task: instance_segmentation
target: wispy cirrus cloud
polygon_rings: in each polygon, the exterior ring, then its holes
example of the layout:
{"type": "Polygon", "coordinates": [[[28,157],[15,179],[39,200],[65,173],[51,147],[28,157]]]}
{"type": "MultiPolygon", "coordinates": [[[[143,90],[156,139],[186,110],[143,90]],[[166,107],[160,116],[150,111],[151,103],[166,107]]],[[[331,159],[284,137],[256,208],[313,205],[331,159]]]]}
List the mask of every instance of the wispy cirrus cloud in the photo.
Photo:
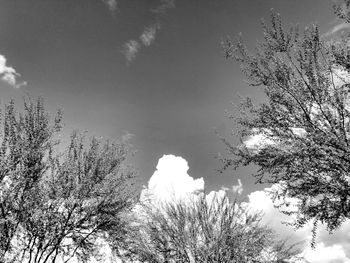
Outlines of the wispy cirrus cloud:
{"type": "Polygon", "coordinates": [[[231,191],[235,194],[241,195],[244,189],[243,190],[243,185],[240,179],[238,179],[238,184],[236,185],[232,185],[232,187],[231,188],[224,186],[221,187],[221,190],[225,192],[230,191],[231,191]]]}
{"type": "Polygon", "coordinates": [[[152,12],[156,13],[157,14],[162,15],[166,14],[167,10],[175,7],[175,0],[161,0],[159,5],[153,9],[152,8],[152,12]]]}
{"type": "Polygon", "coordinates": [[[142,47],[147,47],[151,45],[155,41],[157,32],[160,30],[161,26],[160,22],[160,18],[166,14],[168,10],[175,7],[175,0],[160,0],[160,3],[154,8],[150,11],[155,14],[155,19],[157,22],[150,25],[146,26],[139,36],[137,40],[133,39],[128,41],[124,46],[122,52],[123,52],[128,63],[132,62],[136,57],[137,53],[141,50],[142,47]]]}
{"type": "Polygon", "coordinates": [[[146,46],[150,46],[155,39],[157,30],[161,29],[159,24],[155,24],[148,27],[146,27],[140,37],[140,41],[146,46]]]}
{"type": "Polygon", "coordinates": [[[125,56],[127,61],[129,62],[133,61],[136,57],[136,55],[140,49],[141,47],[140,43],[138,41],[134,40],[129,40],[124,46],[123,52],[125,56]]]}
{"type": "Polygon", "coordinates": [[[238,194],[241,195],[243,191],[243,185],[240,179],[238,179],[238,183],[237,185],[233,185],[232,188],[232,190],[233,192],[238,194]]]}
{"type": "Polygon", "coordinates": [[[110,11],[115,11],[117,9],[118,5],[118,4],[116,0],[102,0],[103,3],[107,6],[110,11]]]}
{"type": "Polygon", "coordinates": [[[23,86],[27,85],[27,83],[23,81],[22,82],[18,82],[18,77],[19,79],[20,75],[13,67],[7,65],[7,61],[6,57],[0,54],[0,77],[2,81],[15,88],[19,88],[23,86]]]}

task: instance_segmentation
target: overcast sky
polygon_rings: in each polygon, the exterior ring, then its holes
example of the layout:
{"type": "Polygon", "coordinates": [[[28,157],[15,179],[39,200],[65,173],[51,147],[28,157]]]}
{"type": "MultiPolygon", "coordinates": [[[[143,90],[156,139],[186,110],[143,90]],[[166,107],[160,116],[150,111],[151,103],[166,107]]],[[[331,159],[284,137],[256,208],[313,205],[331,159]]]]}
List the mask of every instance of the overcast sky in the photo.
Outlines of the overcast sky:
{"type": "Polygon", "coordinates": [[[0,98],[3,103],[13,97],[20,101],[24,95],[43,96],[50,112],[62,107],[66,124],[63,139],[74,129],[90,132],[89,134],[111,139],[116,139],[126,134],[133,134],[132,143],[138,151],[131,161],[139,170],[142,183],[146,185],[155,170],[159,159],[168,153],[186,159],[189,170],[183,169],[189,181],[200,188],[205,184],[207,190],[230,189],[240,181],[243,187],[236,186],[236,192],[243,190],[242,196],[248,201],[262,192],[254,192],[268,186],[254,185],[254,180],[250,175],[253,168],[249,167],[219,175],[215,170],[221,168],[220,163],[211,155],[224,150],[214,132],[215,128],[223,135],[228,137],[235,128],[225,112],[234,110],[230,102],[239,103],[239,95],[249,95],[258,101],[262,94],[246,86],[238,65],[232,61],[225,60],[220,42],[229,34],[233,39],[241,32],[246,43],[251,47],[262,37],[260,21],[263,16],[267,21],[271,8],[280,13],[286,25],[299,23],[301,28],[314,22],[319,23],[322,34],[341,28],[334,19],[331,0],[112,0],[0,0],[0,98]]]}

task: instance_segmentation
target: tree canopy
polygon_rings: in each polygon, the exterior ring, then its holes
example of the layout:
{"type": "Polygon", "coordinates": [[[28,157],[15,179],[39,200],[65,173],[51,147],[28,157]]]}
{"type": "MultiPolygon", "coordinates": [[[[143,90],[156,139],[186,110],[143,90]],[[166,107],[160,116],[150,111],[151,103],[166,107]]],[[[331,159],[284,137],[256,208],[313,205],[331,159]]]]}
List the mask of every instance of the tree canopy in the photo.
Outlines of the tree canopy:
{"type": "Polygon", "coordinates": [[[261,223],[261,214],[251,212],[245,207],[229,200],[226,196],[212,193],[208,195],[201,194],[171,203],[166,202],[161,204],[143,203],[134,214],[136,218],[130,226],[127,236],[127,245],[123,253],[128,262],[143,262],[147,263],[178,262],[190,263],[201,262],[220,262],[224,263],[235,262],[254,262],[265,263],[301,262],[302,258],[298,256],[300,252],[295,244],[291,244],[284,240],[278,240],[272,229],[261,223]]]}
{"type": "Polygon", "coordinates": [[[74,257],[84,262],[93,257],[98,258],[101,240],[114,243],[123,241],[126,223],[123,219],[123,214],[132,208],[137,198],[137,193],[135,183],[135,170],[126,163],[130,150],[127,141],[111,142],[106,142],[93,138],[88,143],[83,135],[73,133],[65,150],[60,152],[58,136],[62,126],[62,115],[59,110],[52,123],[44,107],[43,101],[40,97],[37,101],[24,100],[24,113],[16,113],[14,100],[6,105],[1,128],[0,169],[0,262],[55,262],[59,257],[62,262],[67,262],[74,257]]]}
{"type": "MultiPolygon", "coordinates": [[[[330,232],[350,218],[350,92],[350,56],[349,33],[338,36],[320,33],[317,25],[312,25],[301,32],[296,26],[284,30],[279,14],[272,13],[270,26],[263,22],[263,32],[264,40],[257,45],[255,54],[250,53],[240,38],[236,44],[229,40],[226,42],[225,49],[227,57],[236,59],[241,65],[243,71],[251,86],[261,88],[265,95],[265,101],[255,106],[251,99],[247,99],[241,104],[242,115],[237,119],[241,127],[240,134],[242,143],[236,147],[224,139],[229,155],[222,158],[223,168],[254,164],[260,167],[255,174],[257,181],[279,185],[279,190],[274,192],[274,197],[287,202],[288,198],[298,199],[295,226],[299,227],[311,220],[316,227],[317,221],[326,224],[330,232]]],[[[335,13],[342,22],[350,23],[350,0],[345,0],[343,4],[334,5],[335,13]]]]}

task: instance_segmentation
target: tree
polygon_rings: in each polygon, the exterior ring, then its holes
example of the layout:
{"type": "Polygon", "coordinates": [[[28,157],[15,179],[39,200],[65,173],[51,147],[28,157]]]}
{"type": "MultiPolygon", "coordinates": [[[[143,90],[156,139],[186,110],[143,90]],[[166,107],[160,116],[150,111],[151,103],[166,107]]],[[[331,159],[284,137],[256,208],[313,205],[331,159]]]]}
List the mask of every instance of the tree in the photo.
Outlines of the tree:
{"type": "MultiPolygon", "coordinates": [[[[298,200],[295,226],[300,227],[310,220],[314,222],[315,230],[318,222],[324,223],[330,231],[334,230],[350,217],[350,179],[349,175],[350,165],[350,92],[350,56],[349,35],[344,34],[337,38],[329,40],[329,37],[320,35],[317,25],[313,25],[300,33],[297,27],[284,30],[280,16],[273,13],[270,27],[263,22],[264,42],[258,43],[255,55],[250,54],[240,39],[236,45],[228,40],[225,47],[227,57],[236,59],[241,65],[252,86],[262,88],[267,100],[259,105],[254,105],[249,97],[242,105],[242,115],[237,119],[241,127],[240,134],[242,142],[239,146],[232,146],[229,141],[224,139],[229,155],[221,159],[224,168],[253,164],[258,165],[259,169],[256,173],[257,182],[279,184],[279,190],[274,192],[273,198],[283,200],[288,204],[288,197],[298,200]]],[[[334,5],[336,15],[346,23],[350,22],[350,0],[345,0],[343,5],[334,5]]]]}
{"type": "Polygon", "coordinates": [[[44,110],[42,99],[38,99],[36,103],[24,101],[24,107],[25,113],[18,116],[15,109],[15,104],[12,99],[5,107],[3,118],[1,138],[0,161],[0,208],[1,212],[0,219],[0,260],[11,250],[11,242],[20,225],[30,213],[31,204],[33,200],[32,196],[42,175],[47,168],[47,161],[49,154],[56,143],[53,139],[54,135],[61,129],[61,112],[57,113],[53,124],[49,124],[49,119],[44,110]]]}
{"type": "Polygon", "coordinates": [[[254,262],[258,263],[269,262],[300,262],[301,258],[296,257],[299,252],[295,245],[291,245],[284,241],[277,241],[272,230],[260,223],[260,215],[252,213],[242,206],[229,202],[228,198],[217,195],[209,197],[202,194],[194,199],[172,203],[165,203],[161,206],[149,205],[142,206],[136,213],[137,220],[134,220],[128,233],[127,246],[123,254],[128,262],[186,262],[190,263],[199,262],[254,262]]]}
{"type": "Polygon", "coordinates": [[[2,239],[1,250],[2,261],[11,262],[55,262],[59,257],[63,262],[67,262],[73,258],[86,262],[89,258],[94,257],[98,259],[101,242],[108,243],[113,235],[113,241],[122,241],[125,225],[123,214],[133,207],[137,197],[137,192],[135,186],[135,171],[130,167],[126,163],[130,150],[127,142],[123,140],[117,143],[103,142],[95,138],[90,139],[90,145],[87,145],[85,137],[75,132],[71,136],[69,145],[63,154],[58,152],[58,142],[53,136],[60,130],[62,117],[60,111],[55,119],[54,124],[50,125],[49,115],[45,111],[42,99],[38,99],[36,103],[24,101],[25,114],[16,115],[13,100],[6,108],[3,129],[3,136],[1,156],[2,160],[1,173],[0,203],[2,211],[0,223],[2,239]]]}

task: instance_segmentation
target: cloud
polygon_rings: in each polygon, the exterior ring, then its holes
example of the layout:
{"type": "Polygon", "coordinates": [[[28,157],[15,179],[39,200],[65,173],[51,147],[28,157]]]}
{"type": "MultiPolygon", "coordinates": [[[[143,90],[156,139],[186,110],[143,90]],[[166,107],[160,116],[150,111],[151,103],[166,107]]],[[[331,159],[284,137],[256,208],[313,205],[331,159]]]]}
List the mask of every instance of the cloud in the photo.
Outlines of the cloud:
{"type": "Polygon", "coordinates": [[[134,40],[129,40],[124,46],[123,52],[128,63],[132,62],[136,57],[137,53],[139,52],[142,47],[142,45],[147,47],[151,45],[155,39],[157,30],[160,28],[160,24],[155,24],[145,28],[141,35],[139,36],[140,41],[134,40]]]}
{"type": "Polygon", "coordinates": [[[241,195],[243,191],[243,186],[240,179],[238,179],[238,185],[233,185],[232,187],[232,191],[235,193],[239,193],[237,194],[241,195]]]}
{"type": "Polygon", "coordinates": [[[20,74],[16,72],[16,71],[14,68],[7,65],[7,60],[4,55],[0,55],[0,76],[1,80],[13,87],[15,88],[19,88],[28,84],[25,82],[20,82],[20,84],[17,80],[18,77],[20,77],[20,74]]]}
{"type": "MultiPolygon", "coordinates": [[[[281,146],[281,141],[278,137],[274,137],[270,129],[266,128],[262,129],[254,128],[251,131],[251,135],[246,138],[243,142],[243,146],[254,155],[258,153],[265,148],[269,146],[281,146]]],[[[328,78],[330,82],[328,89],[333,96],[335,90],[347,91],[341,96],[345,96],[345,109],[350,111],[350,98],[348,85],[350,82],[350,75],[348,71],[344,67],[338,66],[333,68],[328,74],[328,78]]],[[[325,130],[333,129],[326,120],[323,112],[325,109],[331,113],[335,119],[339,119],[339,111],[334,105],[327,103],[319,104],[314,102],[309,105],[310,117],[319,127],[325,130]]],[[[290,127],[291,132],[295,135],[300,137],[304,137],[307,135],[307,131],[305,129],[298,127],[290,127]]],[[[350,122],[350,119],[346,115],[345,120],[347,126],[350,122]]],[[[284,150],[288,150],[284,145],[284,150]]],[[[350,24],[346,26],[350,28],[350,24]]]]}
{"type": "Polygon", "coordinates": [[[170,202],[179,200],[183,200],[204,191],[204,182],[203,178],[195,179],[188,174],[188,169],[189,169],[187,161],[181,157],[176,156],[172,155],[165,155],[159,159],[156,169],[149,181],[147,188],[143,189],[141,195],[141,200],[145,200],[149,199],[156,200],[163,202],[170,202]]]}
{"type": "Polygon", "coordinates": [[[270,145],[275,145],[275,142],[270,138],[271,132],[266,129],[263,131],[261,131],[257,129],[253,129],[252,131],[252,135],[248,136],[248,137],[243,143],[246,148],[253,153],[257,153],[263,149],[264,148],[270,145]]]}
{"type": "Polygon", "coordinates": [[[155,19],[157,22],[153,24],[146,26],[142,32],[139,37],[139,41],[133,40],[129,40],[124,46],[124,50],[125,57],[128,63],[132,62],[136,57],[137,53],[139,52],[142,47],[148,47],[155,41],[157,32],[161,26],[160,21],[161,17],[165,15],[168,10],[175,7],[175,0],[160,0],[160,3],[154,8],[150,11],[155,14],[155,19]],[[125,50],[129,50],[129,52],[125,52],[125,50]]]}
{"type": "Polygon", "coordinates": [[[345,69],[341,68],[334,68],[332,71],[332,76],[330,77],[331,79],[335,89],[339,89],[340,88],[346,84],[349,84],[350,80],[349,72],[345,69]]]}
{"type": "Polygon", "coordinates": [[[133,61],[136,57],[136,55],[139,51],[141,47],[139,42],[138,42],[135,40],[129,40],[124,46],[123,52],[128,62],[129,62],[133,61]]]}
{"type": "Polygon", "coordinates": [[[338,245],[326,246],[322,242],[317,245],[317,246],[315,250],[308,248],[304,251],[305,255],[305,259],[311,263],[324,263],[328,262],[333,263],[350,263],[350,258],[347,257],[342,246],[338,245]]]}
{"type": "Polygon", "coordinates": [[[232,185],[232,187],[231,188],[224,186],[221,187],[221,190],[225,192],[230,191],[239,195],[241,195],[243,191],[243,187],[242,183],[240,179],[238,179],[238,184],[236,185],[232,185]]]}
{"type": "Polygon", "coordinates": [[[113,12],[113,11],[117,10],[118,5],[116,0],[102,0],[105,5],[108,5],[106,6],[110,9],[109,10],[113,12]]]}
{"type": "Polygon", "coordinates": [[[157,30],[161,27],[157,24],[154,25],[150,26],[145,28],[143,32],[140,37],[141,42],[146,46],[150,46],[155,39],[157,30]]]}
{"type": "Polygon", "coordinates": [[[175,0],[161,0],[159,5],[153,9],[152,8],[152,12],[153,12],[159,15],[164,15],[167,11],[167,10],[175,7],[175,0]]]}
{"type": "MultiPolygon", "coordinates": [[[[282,213],[275,207],[270,197],[269,192],[274,188],[279,186],[275,185],[260,191],[251,192],[248,196],[248,202],[243,203],[243,205],[249,208],[253,211],[260,211],[264,213],[262,222],[269,225],[282,238],[288,238],[293,242],[301,242],[302,255],[309,263],[324,263],[333,262],[350,263],[350,222],[346,222],[336,231],[331,235],[329,234],[324,226],[319,226],[316,239],[316,245],[315,249],[311,249],[310,243],[312,238],[311,232],[312,228],[312,224],[311,223],[300,229],[296,230],[290,226],[282,223],[283,222],[292,222],[293,218],[282,213]]],[[[293,209],[293,204],[290,209],[293,209]]]]}

